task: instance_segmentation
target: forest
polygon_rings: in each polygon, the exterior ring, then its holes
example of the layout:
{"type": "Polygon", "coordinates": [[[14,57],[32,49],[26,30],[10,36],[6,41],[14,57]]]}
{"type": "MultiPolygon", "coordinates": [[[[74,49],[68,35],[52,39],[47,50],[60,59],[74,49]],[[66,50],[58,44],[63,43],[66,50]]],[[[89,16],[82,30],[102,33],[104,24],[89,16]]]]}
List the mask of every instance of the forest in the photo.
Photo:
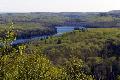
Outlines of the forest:
{"type": "Polygon", "coordinates": [[[15,45],[11,45],[11,44],[15,39],[16,41],[16,32],[14,27],[16,27],[16,24],[12,23],[13,24],[9,25],[7,29],[2,29],[4,32],[4,36],[0,37],[0,80],[120,80],[120,51],[120,29],[118,28],[88,28],[88,29],[84,31],[80,30],[75,30],[71,32],[65,33],[62,35],[57,37],[53,36],[51,38],[51,36],[46,39],[35,39],[30,41],[26,43],[15,45]]]}
{"type": "Polygon", "coordinates": [[[0,13],[0,80],[120,80],[120,24],[120,11],[112,10],[114,11],[104,12],[68,12],[54,13],[50,12],[18,13],[0,13]],[[61,35],[57,36],[52,36],[56,34],[57,34],[56,26],[65,26],[69,27],[71,26],[75,26],[74,30],[70,32],[66,32],[61,35]],[[29,38],[32,40],[30,40],[26,42],[14,45],[13,46],[14,41],[21,39],[27,39],[29,38]],[[49,36],[47,38],[43,38],[31,39],[31,38],[35,36],[43,36],[45,35],[49,36]],[[79,29],[79,26],[86,28],[84,29],[79,29]]]}
{"type": "Polygon", "coordinates": [[[120,25],[120,11],[118,10],[112,10],[114,11],[102,12],[62,12],[58,13],[46,12],[38,12],[22,13],[0,13],[0,23],[3,24],[10,23],[8,22],[12,21],[17,24],[30,24],[28,23],[34,24],[38,24],[36,25],[40,24],[42,26],[47,27],[64,26],[76,26],[93,27],[100,27],[98,28],[103,27],[101,28],[106,27],[104,28],[109,27],[119,27],[120,25]]]}

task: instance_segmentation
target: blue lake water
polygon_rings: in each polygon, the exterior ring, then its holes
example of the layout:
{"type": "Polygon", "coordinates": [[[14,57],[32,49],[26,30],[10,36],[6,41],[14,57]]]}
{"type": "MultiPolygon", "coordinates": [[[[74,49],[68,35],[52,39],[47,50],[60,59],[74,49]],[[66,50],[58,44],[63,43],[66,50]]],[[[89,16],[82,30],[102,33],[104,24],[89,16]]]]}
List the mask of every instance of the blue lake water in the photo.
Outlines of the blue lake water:
{"type": "MultiPolygon", "coordinates": [[[[57,34],[51,35],[53,36],[57,36],[61,35],[66,32],[70,32],[74,30],[75,27],[73,26],[61,26],[63,27],[60,26],[55,27],[57,28],[57,34]]],[[[45,35],[43,36],[33,36],[32,38],[26,39],[19,39],[13,42],[12,44],[15,44],[24,43],[34,39],[41,39],[41,38],[45,39],[46,37],[50,37],[45,35]]],[[[82,28],[84,27],[80,27],[78,28],[82,28]]]]}
{"type": "Polygon", "coordinates": [[[57,33],[62,33],[69,32],[73,31],[75,27],[69,27],[65,26],[63,27],[56,27],[57,29],[57,33]]]}

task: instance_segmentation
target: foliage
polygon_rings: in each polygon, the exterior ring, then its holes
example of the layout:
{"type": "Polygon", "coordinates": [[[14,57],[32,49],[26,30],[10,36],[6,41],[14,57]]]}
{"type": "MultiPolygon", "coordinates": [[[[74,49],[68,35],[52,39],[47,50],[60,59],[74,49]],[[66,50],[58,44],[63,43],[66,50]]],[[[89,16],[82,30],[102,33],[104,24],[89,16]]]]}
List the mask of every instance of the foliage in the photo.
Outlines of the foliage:
{"type": "Polygon", "coordinates": [[[87,74],[86,69],[87,67],[81,59],[73,58],[71,59],[70,57],[70,61],[69,59],[64,65],[65,65],[65,71],[66,71],[68,76],[68,80],[94,80],[93,77],[94,76],[88,75],[87,74]]]}
{"type": "Polygon", "coordinates": [[[12,23],[9,28],[7,31],[7,29],[5,30],[0,38],[0,45],[1,43],[0,47],[0,51],[1,53],[0,54],[4,55],[9,54],[14,51],[14,47],[13,49],[11,44],[13,43],[12,42],[17,38],[15,38],[15,34],[13,30],[13,23],[12,23]],[[5,33],[4,34],[4,32],[5,32],[5,33]]]}
{"type": "Polygon", "coordinates": [[[12,57],[8,55],[6,55],[2,57],[1,56],[0,63],[0,79],[3,80],[26,80],[24,79],[31,80],[40,80],[38,79],[43,80],[57,80],[61,79],[59,80],[65,79],[65,75],[66,75],[63,71],[63,70],[56,67],[51,64],[49,60],[42,56],[33,54],[29,54],[31,55],[17,55],[12,57]]]}
{"type": "MultiPolygon", "coordinates": [[[[53,37],[43,40],[34,40],[29,43],[31,44],[26,44],[29,46],[28,49],[31,45],[33,50],[37,48],[38,50],[39,51],[48,57],[52,62],[54,64],[58,66],[64,66],[64,65],[67,61],[66,68],[64,69],[69,70],[65,72],[67,72],[67,76],[72,74],[68,74],[71,70],[69,68],[73,69],[71,68],[74,66],[73,62],[71,64],[71,61],[74,61],[74,60],[78,61],[77,64],[81,64],[79,62],[82,60],[85,66],[86,64],[87,66],[87,68],[84,73],[86,76],[90,76],[91,75],[97,80],[111,80],[109,79],[116,80],[118,76],[119,74],[120,76],[120,70],[119,66],[120,60],[120,53],[119,55],[120,49],[120,29],[118,28],[91,28],[93,29],[88,29],[88,31],[82,32],[78,30],[72,32],[66,33],[59,37],[53,37]],[[60,42],[60,44],[58,44],[58,39],[60,42]],[[73,66],[71,66],[72,64],[73,66]]],[[[74,71],[78,70],[79,69],[75,69],[74,71]]],[[[77,75],[79,74],[75,74],[76,72],[73,74],[77,75]]],[[[73,76],[69,76],[71,77],[73,76]]]]}
{"type": "MultiPolygon", "coordinates": [[[[57,66],[52,64],[49,59],[42,54],[40,53],[43,51],[36,50],[37,48],[30,54],[31,53],[26,53],[26,46],[24,45],[17,45],[16,47],[12,45],[12,43],[15,39],[15,35],[13,29],[13,22],[12,24],[8,30],[7,31],[4,38],[1,38],[1,48],[0,52],[2,53],[0,57],[0,79],[3,80],[35,80],[67,80],[80,80],[78,79],[87,80],[85,79],[93,80],[92,76],[90,76],[86,74],[83,74],[86,72],[82,72],[80,71],[79,74],[77,70],[82,69],[83,64],[82,63],[80,59],[80,61],[78,60],[76,69],[73,70],[76,72],[72,73],[77,75],[71,75],[70,71],[68,70],[69,66],[71,71],[72,67],[74,68],[75,65],[70,63],[71,64],[67,63],[64,67],[62,66],[57,66]],[[78,66],[81,65],[81,67],[78,66]],[[74,76],[78,75],[77,76],[77,77],[74,76]],[[73,78],[74,77],[76,78],[73,78]]],[[[58,40],[57,44],[59,44],[62,42],[58,40]]]]}
{"type": "Polygon", "coordinates": [[[79,80],[119,80],[120,70],[120,53],[119,55],[120,49],[120,29],[118,28],[100,28],[96,29],[96,28],[89,29],[86,31],[75,30],[75,31],[63,34],[62,36],[56,37],[50,37],[47,39],[33,40],[28,43],[15,46],[10,45],[15,39],[15,35],[12,27],[11,25],[10,29],[6,30],[6,34],[2,34],[5,36],[1,37],[1,41],[0,60],[0,79],[3,80],[18,80],[18,79],[23,80],[27,79],[28,80],[79,80]]]}

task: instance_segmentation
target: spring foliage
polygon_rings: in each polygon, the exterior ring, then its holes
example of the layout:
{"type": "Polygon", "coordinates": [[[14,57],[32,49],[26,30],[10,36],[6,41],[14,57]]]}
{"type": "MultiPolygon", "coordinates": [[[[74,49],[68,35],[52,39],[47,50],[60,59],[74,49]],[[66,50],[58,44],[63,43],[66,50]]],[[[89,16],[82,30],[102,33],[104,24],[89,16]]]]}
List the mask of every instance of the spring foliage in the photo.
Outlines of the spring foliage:
{"type": "Polygon", "coordinates": [[[27,54],[25,50],[26,50],[26,46],[24,45],[12,46],[12,43],[15,39],[15,34],[13,28],[13,22],[12,24],[8,30],[4,33],[5,35],[0,39],[1,41],[0,54],[1,52],[0,61],[0,80],[93,80],[93,76],[89,75],[84,72],[83,71],[84,65],[85,65],[81,59],[73,59],[69,61],[65,61],[67,62],[64,64],[64,68],[63,66],[59,66],[52,64],[50,60],[44,55],[41,53],[39,53],[43,51],[36,51],[37,47],[33,52],[34,53],[27,54]]]}

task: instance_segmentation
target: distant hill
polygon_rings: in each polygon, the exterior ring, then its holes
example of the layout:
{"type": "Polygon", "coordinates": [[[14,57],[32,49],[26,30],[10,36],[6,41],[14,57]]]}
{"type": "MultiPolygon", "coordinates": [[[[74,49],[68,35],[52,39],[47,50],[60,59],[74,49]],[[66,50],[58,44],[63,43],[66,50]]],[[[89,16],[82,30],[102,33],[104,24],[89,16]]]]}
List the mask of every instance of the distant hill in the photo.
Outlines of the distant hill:
{"type": "Polygon", "coordinates": [[[0,14],[0,23],[3,24],[7,23],[11,20],[15,23],[39,23],[44,26],[50,26],[48,27],[52,26],[53,27],[57,25],[58,26],[63,25],[68,26],[66,25],[71,26],[80,26],[82,25],[86,27],[120,27],[120,10],[111,10],[113,11],[105,12],[62,12],[58,13],[52,12],[38,12],[22,13],[4,13],[0,14]]]}
{"type": "Polygon", "coordinates": [[[120,10],[114,10],[107,12],[110,13],[116,13],[114,14],[119,13],[120,13],[120,10]]]}

